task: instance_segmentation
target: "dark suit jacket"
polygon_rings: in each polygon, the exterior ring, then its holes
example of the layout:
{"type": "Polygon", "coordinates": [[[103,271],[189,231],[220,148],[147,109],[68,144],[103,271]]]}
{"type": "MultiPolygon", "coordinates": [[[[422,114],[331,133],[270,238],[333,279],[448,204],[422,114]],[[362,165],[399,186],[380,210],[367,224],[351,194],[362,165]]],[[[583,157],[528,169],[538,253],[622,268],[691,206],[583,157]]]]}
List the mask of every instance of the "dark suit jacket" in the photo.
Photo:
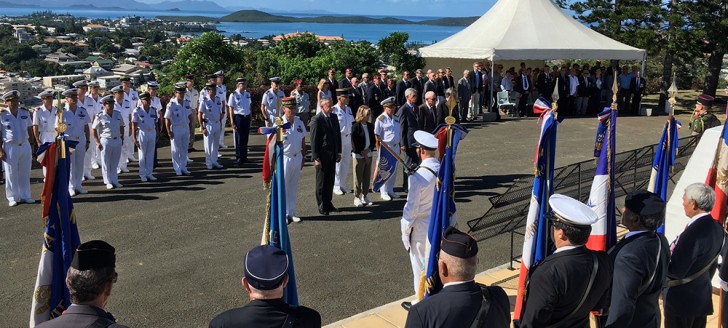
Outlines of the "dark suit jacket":
{"type": "Polygon", "coordinates": [[[570,82],[569,75],[559,75],[557,78],[558,88],[559,98],[561,99],[565,99],[569,96],[570,88],[570,82]]]}
{"type": "Polygon", "coordinates": [[[422,93],[423,94],[418,95],[422,98],[424,104],[425,94],[430,91],[435,92],[436,96],[437,95],[438,89],[438,83],[437,79],[432,81],[428,80],[424,85],[424,89],[422,93]]]}
{"type": "MultiPolygon", "coordinates": [[[[481,288],[473,281],[465,283],[446,287],[439,292],[414,305],[410,310],[407,317],[405,328],[432,327],[449,327],[468,328],[472,324],[482,305],[483,295],[481,288]]],[[[490,307],[487,313],[484,327],[493,328],[507,328],[510,324],[510,303],[505,291],[499,287],[489,287],[490,299],[490,307]]]]}
{"type": "Polygon", "coordinates": [[[577,313],[570,318],[566,318],[578,304],[585,293],[593,267],[592,252],[583,246],[550,255],[530,271],[526,297],[521,324],[521,328],[540,327],[588,328],[590,324],[589,319],[590,310],[601,308],[606,299],[612,279],[612,267],[607,254],[603,252],[594,252],[599,262],[599,268],[591,290],[584,303],[577,313]]]}
{"type": "Polygon", "coordinates": [[[321,328],[321,318],[318,312],[309,308],[302,306],[295,308],[291,307],[280,299],[273,300],[254,300],[244,307],[232,309],[224,312],[218,315],[210,322],[209,327],[214,328],[250,327],[263,328],[278,328],[282,327],[288,315],[294,316],[295,320],[294,327],[321,328]]]}
{"type": "Polygon", "coordinates": [[[551,74],[543,72],[539,74],[537,83],[538,87],[539,95],[550,99],[554,89],[554,78],[551,74]]]}
{"type": "Polygon", "coordinates": [[[401,80],[397,83],[396,90],[396,102],[397,106],[399,106],[403,105],[406,101],[405,96],[405,92],[407,88],[414,87],[412,83],[408,81],[401,80]]]}
{"type": "Polygon", "coordinates": [[[652,232],[643,232],[620,241],[609,253],[614,269],[611,292],[609,312],[606,327],[621,328],[660,328],[661,314],[658,299],[663,287],[669,263],[669,244],[663,235],[652,232]],[[658,247],[661,248],[658,259],[658,247]],[[651,283],[649,282],[650,277],[654,277],[651,283]]]}
{"type": "MultiPolygon", "coordinates": [[[[409,104],[403,104],[398,111],[400,125],[401,145],[408,147],[412,147],[415,142],[414,136],[414,132],[419,129],[417,117],[414,112],[413,109],[409,108],[409,104]]],[[[419,110],[415,106],[414,110],[419,110]]]]}
{"type": "Polygon", "coordinates": [[[470,71],[468,75],[468,81],[470,85],[471,93],[480,92],[484,90],[483,80],[482,75],[485,74],[485,71],[480,71],[479,77],[480,77],[480,88],[477,88],[476,80],[476,76],[478,76],[475,71],[470,71]]]}
{"type": "MultiPolygon", "coordinates": [[[[372,84],[368,87],[367,94],[367,98],[368,102],[367,105],[371,108],[373,113],[373,117],[378,116],[383,111],[383,107],[381,103],[385,98],[381,88],[375,85],[376,84],[372,84]]],[[[380,85],[381,87],[381,82],[380,85]]]]}
{"type": "MultiPolygon", "coordinates": [[[[436,111],[435,115],[437,120],[435,123],[435,127],[441,124],[445,123],[445,118],[451,114],[446,102],[442,102],[437,104],[435,108],[436,111]]],[[[458,105],[456,105],[453,110],[452,115],[456,120],[457,123],[459,123],[459,112],[458,105]]]]}
{"type": "MultiPolygon", "coordinates": [[[[360,154],[364,150],[366,139],[363,126],[361,123],[354,123],[351,136],[353,145],[352,152],[358,154],[360,154]]],[[[368,123],[366,128],[369,133],[369,140],[370,144],[369,151],[373,151],[376,145],[375,137],[374,135],[373,124],[368,123]]]]}
{"type": "Polygon", "coordinates": [[[110,328],[127,328],[127,326],[116,324],[108,312],[95,306],[85,305],[72,305],[59,317],[49,321],[47,321],[36,326],[38,328],[64,328],[68,327],[81,328],[91,327],[98,319],[110,328]]]}
{"type": "Polygon", "coordinates": [[[455,84],[454,77],[452,76],[445,76],[444,78],[447,82],[448,89],[449,88],[455,88],[456,85],[455,84]]]}
{"type": "Polygon", "coordinates": [[[586,97],[588,96],[592,93],[589,89],[593,87],[593,82],[591,78],[587,78],[583,76],[578,76],[579,84],[577,87],[577,94],[581,97],[586,97]],[[589,83],[589,86],[587,86],[587,79],[589,83]]]}
{"type": "Polygon", "coordinates": [[[330,84],[329,90],[331,90],[332,95],[335,99],[336,95],[336,89],[340,88],[339,87],[339,84],[337,80],[335,79],[330,80],[330,79],[327,78],[327,82],[328,80],[330,84]]]}
{"type": "MultiPolygon", "coordinates": [[[[419,80],[415,78],[411,80],[413,86],[417,91],[418,96],[416,100],[416,105],[418,106],[422,103],[424,98],[423,95],[424,85],[427,80],[426,78],[422,78],[419,80]]],[[[397,104],[400,106],[404,105],[405,101],[406,102],[406,98],[405,100],[402,104],[397,104]]]]}
{"type": "Polygon", "coordinates": [[[519,75],[514,78],[515,84],[514,82],[513,90],[514,92],[518,92],[522,94],[524,94],[528,93],[528,92],[532,86],[532,82],[531,81],[530,76],[526,75],[526,77],[528,85],[529,90],[524,89],[523,79],[523,75],[519,75]]]}
{"type": "Polygon", "coordinates": [[[646,82],[644,78],[640,77],[638,82],[636,77],[635,77],[631,79],[630,90],[631,90],[631,94],[637,96],[641,97],[644,93],[646,85],[646,82]]]}
{"type": "Polygon", "coordinates": [[[436,121],[437,109],[434,105],[431,111],[426,103],[419,106],[419,110],[417,118],[417,129],[425,131],[431,133],[433,132],[436,126],[436,121]]]}
{"type": "Polygon", "coordinates": [[[352,88],[351,93],[349,106],[351,107],[353,113],[355,114],[358,110],[360,106],[365,104],[364,99],[359,88],[352,88]]]}
{"type": "MultiPolygon", "coordinates": [[[[688,277],[704,268],[715,256],[720,251],[724,237],[723,228],[709,214],[697,219],[682,232],[672,253],[668,271],[668,279],[680,279],[688,277]]],[[[712,290],[711,279],[718,265],[714,263],[709,270],[691,282],[666,289],[664,297],[664,313],[680,317],[695,317],[708,315],[713,313],[713,306],[711,296],[712,290]]]]}
{"type": "Polygon", "coordinates": [[[341,79],[339,83],[340,88],[351,88],[352,86],[350,80],[349,80],[345,77],[341,79]]]}
{"type": "Polygon", "coordinates": [[[312,118],[310,124],[311,146],[312,153],[311,156],[312,161],[316,160],[327,161],[332,161],[336,159],[337,154],[341,154],[342,149],[341,142],[340,127],[336,115],[329,115],[331,127],[327,124],[323,111],[312,118]]]}

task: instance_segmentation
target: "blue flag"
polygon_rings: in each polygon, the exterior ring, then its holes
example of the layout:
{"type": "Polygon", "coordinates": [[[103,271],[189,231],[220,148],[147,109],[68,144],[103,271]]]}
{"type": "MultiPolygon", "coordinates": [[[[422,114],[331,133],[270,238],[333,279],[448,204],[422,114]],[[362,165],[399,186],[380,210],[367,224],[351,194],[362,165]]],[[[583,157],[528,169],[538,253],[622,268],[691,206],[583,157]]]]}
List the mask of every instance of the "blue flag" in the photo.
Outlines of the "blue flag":
{"type": "Polygon", "coordinates": [[[379,152],[379,157],[377,161],[376,172],[373,182],[373,192],[379,192],[380,188],[390,179],[395,177],[397,164],[397,160],[395,156],[382,145],[379,152]]]}
{"type": "Polygon", "coordinates": [[[592,226],[592,231],[587,243],[586,247],[592,250],[601,251],[607,251],[617,242],[616,227],[615,182],[616,127],[617,121],[617,109],[606,108],[598,116],[599,124],[596,138],[594,154],[597,158],[597,166],[590,192],[588,204],[598,214],[598,219],[592,226]]]}
{"type": "Polygon", "coordinates": [[[456,126],[452,126],[451,130],[451,134],[452,145],[445,148],[445,154],[442,160],[438,174],[436,188],[435,187],[428,231],[429,255],[425,275],[425,285],[424,298],[437,293],[442,287],[442,283],[439,278],[438,267],[438,261],[442,236],[445,231],[451,224],[451,217],[455,215],[454,188],[455,157],[460,140],[465,136],[466,131],[456,126]]]}
{"type": "Polygon", "coordinates": [[[67,272],[80,241],[72,200],[68,191],[70,171],[70,147],[75,147],[77,143],[73,141],[64,141],[60,138],[59,141],[42,145],[38,151],[38,159],[46,169],[46,179],[43,187],[42,198],[42,215],[44,222],[44,231],[41,256],[39,264],[30,317],[30,326],[32,327],[59,316],[71,305],[69,293],[65,281],[67,272]]]}
{"type": "Polygon", "coordinates": [[[274,155],[275,159],[275,166],[272,178],[271,185],[269,225],[269,245],[276,247],[284,251],[289,256],[288,283],[284,290],[283,300],[288,304],[292,306],[298,306],[298,300],[294,264],[291,247],[287,226],[285,187],[283,152],[283,146],[281,142],[276,142],[274,155]]]}
{"type": "MultiPolygon", "coordinates": [[[[653,160],[652,169],[650,179],[648,186],[648,190],[660,196],[663,200],[667,201],[667,197],[668,185],[672,168],[675,162],[676,152],[678,148],[678,128],[679,124],[672,115],[670,116],[666,123],[653,160]]],[[[657,230],[658,233],[664,233],[665,226],[663,222],[657,230]]]]}

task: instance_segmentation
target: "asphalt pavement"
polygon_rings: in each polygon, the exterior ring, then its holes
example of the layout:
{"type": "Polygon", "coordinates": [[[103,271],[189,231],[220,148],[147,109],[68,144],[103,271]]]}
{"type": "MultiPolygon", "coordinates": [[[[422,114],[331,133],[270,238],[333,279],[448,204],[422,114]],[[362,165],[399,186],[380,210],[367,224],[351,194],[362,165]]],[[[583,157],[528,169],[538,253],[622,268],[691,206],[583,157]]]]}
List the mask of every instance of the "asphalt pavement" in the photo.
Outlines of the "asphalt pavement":
{"type": "MultiPolygon", "coordinates": [[[[232,166],[234,149],[222,150],[223,170],[205,170],[203,151],[192,152],[191,177],[176,177],[171,167],[169,146],[161,147],[158,152],[162,166],[155,171],[158,182],[139,182],[137,164],[130,165],[131,172],[121,175],[122,189],[105,190],[99,170],[93,170],[97,179],[83,183],[90,193],[73,197],[82,242],[101,238],[116,247],[119,278],[107,308],[123,323],[133,327],[169,326],[176,327],[205,327],[217,313],[246,304],[249,298],[241,285],[244,252],[260,243],[266,201],[260,171],[264,137],[251,135],[252,158],[259,163],[240,168],[232,166]]],[[[314,193],[315,179],[313,166],[308,162],[303,170],[298,190],[298,213],[304,222],[289,225],[300,303],[318,310],[327,324],[413,294],[409,260],[401,241],[399,220],[405,200],[401,187],[401,173],[397,175],[396,190],[403,197],[390,202],[382,201],[377,194],[371,195],[372,207],[355,208],[352,195],[334,196],[334,205],[344,211],[324,217],[318,215],[314,193]]],[[[470,132],[460,146],[457,156],[455,194],[460,227],[466,227],[465,221],[482,216],[490,206],[487,198],[502,192],[516,179],[533,174],[533,159],[539,128],[536,117],[495,123],[467,123],[470,132]]],[[[0,321],[4,327],[27,327],[43,232],[40,203],[9,208],[4,200],[0,205],[0,290],[0,321]]],[[[597,125],[595,117],[566,118],[559,128],[556,163],[561,166],[591,158],[597,125]]],[[[656,117],[619,117],[617,151],[632,149],[658,142],[666,116],[656,117]]],[[[483,271],[508,262],[511,236],[502,235],[480,242],[479,269],[483,271]]],[[[39,200],[42,184],[40,168],[32,171],[32,195],[39,200]]],[[[227,144],[232,146],[232,137],[227,133],[227,144]]],[[[688,136],[687,128],[679,136],[688,136]]],[[[195,147],[203,149],[199,139],[195,147]]],[[[516,239],[519,250],[522,240],[516,239]]]]}

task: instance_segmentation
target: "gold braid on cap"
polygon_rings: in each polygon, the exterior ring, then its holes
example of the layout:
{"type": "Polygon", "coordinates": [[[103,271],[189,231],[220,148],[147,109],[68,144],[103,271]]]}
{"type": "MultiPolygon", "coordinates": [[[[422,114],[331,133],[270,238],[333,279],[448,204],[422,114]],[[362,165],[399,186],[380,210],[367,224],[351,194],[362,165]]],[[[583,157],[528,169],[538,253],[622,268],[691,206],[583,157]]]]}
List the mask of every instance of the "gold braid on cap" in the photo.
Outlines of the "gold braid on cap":
{"type": "Polygon", "coordinates": [[[568,219],[554,211],[552,211],[552,214],[554,218],[554,221],[572,226],[579,228],[580,227],[588,227],[592,225],[586,225],[577,223],[568,219]]]}

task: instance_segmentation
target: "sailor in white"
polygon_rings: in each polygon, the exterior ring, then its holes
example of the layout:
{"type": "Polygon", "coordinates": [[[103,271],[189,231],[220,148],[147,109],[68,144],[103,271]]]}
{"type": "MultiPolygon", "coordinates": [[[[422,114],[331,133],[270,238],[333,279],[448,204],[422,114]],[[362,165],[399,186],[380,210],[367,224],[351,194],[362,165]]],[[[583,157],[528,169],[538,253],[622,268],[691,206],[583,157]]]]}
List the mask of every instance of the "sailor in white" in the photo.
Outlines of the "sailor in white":
{"type": "Polygon", "coordinates": [[[20,202],[24,202],[30,204],[36,202],[31,198],[30,181],[31,162],[32,158],[31,149],[29,142],[29,136],[32,131],[31,127],[32,121],[30,112],[24,108],[19,107],[19,92],[14,90],[6,93],[2,96],[7,108],[0,112],[0,160],[3,164],[5,177],[5,191],[9,206],[15,206],[20,202]]]}
{"type": "MultiPolygon", "coordinates": [[[[394,115],[395,97],[389,97],[380,103],[384,109],[383,113],[379,115],[375,121],[374,131],[377,144],[377,151],[380,157],[383,151],[388,151],[385,149],[381,149],[381,143],[384,143],[398,155],[401,149],[400,144],[400,128],[399,117],[394,115]]],[[[396,173],[392,175],[379,190],[382,199],[389,201],[398,196],[394,192],[394,187],[396,179],[396,173]]],[[[381,160],[378,157],[377,163],[381,160]]],[[[396,165],[393,172],[396,172],[396,165]]]]}
{"type": "Polygon", "coordinates": [[[155,109],[150,106],[151,100],[151,96],[148,92],[144,92],[139,96],[141,101],[142,106],[137,107],[134,112],[132,118],[132,127],[134,143],[139,150],[139,175],[142,182],[153,181],[158,180],[153,174],[154,153],[158,129],[157,123],[158,115],[155,109]]]}
{"type": "MultiPolygon", "coordinates": [[[[227,89],[224,83],[224,72],[225,71],[221,70],[214,73],[215,77],[216,89],[217,96],[221,99],[226,100],[227,98],[227,89]]],[[[220,149],[225,149],[228,147],[224,141],[224,136],[225,128],[227,124],[228,120],[228,115],[227,104],[224,100],[222,104],[221,130],[219,140],[220,149]]]]}
{"type": "MultiPolygon", "coordinates": [[[[38,94],[42,102],[41,106],[37,107],[33,115],[32,123],[33,125],[33,133],[38,147],[45,143],[55,141],[56,133],[55,129],[57,117],[57,108],[53,106],[54,92],[52,89],[47,89],[38,94]]],[[[46,169],[44,166],[42,169],[44,178],[46,175],[46,169]]]]}
{"type": "MultiPolygon", "coordinates": [[[[129,120],[139,100],[139,96],[136,90],[131,88],[131,77],[125,76],[120,79],[123,90],[124,99],[125,103],[124,108],[129,110],[128,111],[129,120]]],[[[134,157],[134,149],[133,138],[125,138],[122,148],[122,162],[132,161],[134,162],[138,161],[138,158],[134,157]]],[[[125,119],[125,126],[130,128],[130,122],[125,119]]],[[[126,117],[127,113],[122,112],[122,116],[126,117]]],[[[129,171],[126,169],[125,173],[129,171]]]]}
{"type": "Polygon", "coordinates": [[[119,111],[114,110],[115,102],[114,97],[110,95],[101,99],[104,108],[102,112],[98,113],[95,118],[92,127],[92,134],[95,141],[96,149],[101,153],[101,160],[102,176],[107,189],[119,188],[122,187],[118,180],[117,166],[120,159],[122,144],[124,137],[124,121],[119,111]]]}
{"type": "Polygon", "coordinates": [[[296,102],[295,97],[288,97],[282,99],[282,104],[284,112],[283,120],[284,124],[290,122],[292,126],[285,130],[283,134],[284,169],[286,198],[286,211],[287,219],[294,222],[301,222],[300,217],[296,216],[296,200],[299,180],[304,164],[304,159],[306,155],[306,146],[305,141],[306,129],[302,120],[296,116],[296,102]]]}
{"type": "Polygon", "coordinates": [[[414,135],[415,140],[418,144],[417,151],[422,161],[416,172],[409,176],[408,184],[409,190],[401,221],[402,240],[405,248],[409,253],[413,274],[413,283],[415,294],[418,290],[422,271],[425,267],[427,258],[426,249],[428,230],[435,186],[440,165],[435,156],[439,141],[431,134],[423,131],[416,131],[414,135]]]}
{"type": "Polygon", "coordinates": [[[69,158],[70,162],[69,195],[74,196],[77,194],[85,194],[88,192],[82,186],[85,154],[89,146],[90,140],[88,123],[92,121],[84,107],[78,106],[78,93],[77,89],[73,88],[62,92],[66,100],[66,104],[63,113],[63,122],[66,126],[66,140],[77,141],[78,143],[69,158]]]}
{"type": "Polygon", "coordinates": [[[228,103],[228,110],[234,132],[234,142],[236,154],[236,164],[241,165],[248,162],[248,151],[249,133],[251,121],[251,99],[250,94],[246,88],[248,81],[244,78],[238,78],[236,81],[236,90],[229,96],[228,103]]]}
{"type": "Polygon", "coordinates": [[[125,94],[122,86],[118,86],[111,89],[115,99],[114,106],[114,110],[119,111],[123,120],[124,132],[123,144],[117,169],[117,173],[128,173],[127,163],[129,162],[127,154],[125,154],[125,145],[130,144],[132,150],[134,146],[130,128],[131,122],[131,117],[133,110],[133,105],[129,100],[125,98],[125,94]]]}
{"type": "Polygon", "coordinates": [[[352,157],[350,156],[352,149],[352,143],[351,134],[354,121],[354,116],[350,107],[348,107],[350,88],[336,89],[338,103],[334,106],[332,114],[337,115],[340,128],[341,142],[341,148],[342,154],[346,154],[346,156],[342,156],[341,160],[336,163],[336,172],[333,193],[337,195],[342,195],[353,191],[347,187],[349,179],[349,175],[352,165],[352,157]]]}
{"type": "Polygon", "coordinates": [[[207,93],[201,97],[198,112],[198,121],[201,127],[203,133],[206,159],[206,165],[208,169],[224,167],[218,163],[219,134],[221,129],[220,120],[222,113],[222,104],[223,100],[216,96],[216,85],[213,83],[208,83],[206,86],[207,93]]]}
{"type": "MultiPolygon", "coordinates": [[[[87,83],[89,92],[85,97],[84,106],[92,121],[89,125],[89,129],[91,129],[94,119],[99,112],[103,111],[103,107],[101,103],[101,97],[99,93],[99,81],[91,81],[87,83]]],[[[88,180],[92,180],[96,178],[92,175],[92,169],[100,167],[99,162],[100,162],[99,158],[100,154],[96,147],[88,147],[84,161],[84,177],[88,180]]]]}
{"type": "Polygon", "coordinates": [[[171,143],[171,148],[173,167],[176,175],[188,175],[191,173],[187,169],[187,160],[190,131],[194,119],[192,111],[188,101],[185,97],[186,88],[182,87],[177,87],[175,93],[175,97],[170,100],[164,115],[166,127],[171,143]]]}
{"type": "Polygon", "coordinates": [[[261,111],[263,116],[266,120],[266,127],[270,127],[274,125],[275,119],[278,115],[278,103],[285,97],[285,93],[278,88],[281,82],[281,77],[274,77],[269,79],[271,83],[271,88],[265,92],[262,98],[261,105],[261,111]]]}

